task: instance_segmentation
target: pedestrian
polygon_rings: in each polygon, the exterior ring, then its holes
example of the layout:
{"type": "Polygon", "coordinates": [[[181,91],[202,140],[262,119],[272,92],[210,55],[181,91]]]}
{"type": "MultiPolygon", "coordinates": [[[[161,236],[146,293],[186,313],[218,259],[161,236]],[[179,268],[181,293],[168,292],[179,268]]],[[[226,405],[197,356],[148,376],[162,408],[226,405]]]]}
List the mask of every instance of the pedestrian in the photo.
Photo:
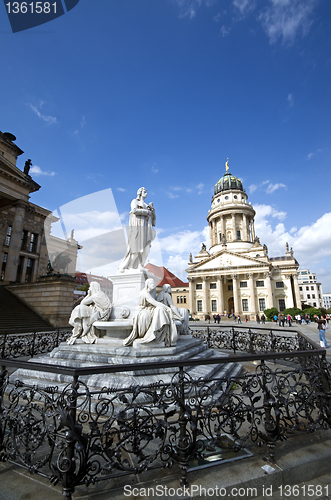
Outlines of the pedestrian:
{"type": "Polygon", "coordinates": [[[292,325],[292,319],[291,315],[288,315],[287,318],[288,322],[288,326],[291,327],[292,325]]]}
{"type": "Polygon", "coordinates": [[[262,324],[265,324],[265,319],[266,319],[264,314],[262,314],[261,317],[262,324]]]}
{"type": "Polygon", "coordinates": [[[247,323],[248,322],[248,318],[246,314],[245,316],[245,322],[247,323]]]}
{"type": "Polygon", "coordinates": [[[215,324],[217,321],[217,315],[215,314],[213,315],[214,321],[215,324]]]}
{"type": "Polygon", "coordinates": [[[279,326],[284,328],[285,318],[285,317],[281,312],[278,317],[279,319],[279,326]]]}
{"type": "Polygon", "coordinates": [[[257,313],[256,318],[256,320],[259,325],[260,323],[260,317],[257,313]]]}
{"type": "Polygon", "coordinates": [[[275,313],[273,320],[274,318],[274,321],[276,324],[278,317],[275,313]]]}
{"type": "Polygon", "coordinates": [[[219,324],[221,320],[221,317],[219,313],[217,316],[217,323],[219,324]]]}
{"type": "Polygon", "coordinates": [[[242,324],[240,315],[238,313],[237,320],[238,320],[238,324],[242,324]]]}
{"type": "Polygon", "coordinates": [[[319,332],[320,346],[324,348],[328,348],[328,347],[325,335],[326,324],[326,320],[325,316],[323,316],[319,319],[320,318],[315,319],[315,320],[318,325],[317,327],[319,332]]]}

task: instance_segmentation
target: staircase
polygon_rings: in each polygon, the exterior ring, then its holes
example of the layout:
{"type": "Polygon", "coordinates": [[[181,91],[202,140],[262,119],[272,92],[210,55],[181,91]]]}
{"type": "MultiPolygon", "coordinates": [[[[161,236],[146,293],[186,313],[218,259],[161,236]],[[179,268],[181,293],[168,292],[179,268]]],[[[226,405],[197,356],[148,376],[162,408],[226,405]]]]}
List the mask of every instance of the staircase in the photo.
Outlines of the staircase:
{"type": "Polygon", "coordinates": [[[4,285],[0,285],[0,333],[7,331],[11,331],[16,330],[20,332],[30,332],[36,330],[48,329],[53,326],[43,319],[36,313],[26,305],[16,296],[6,289],[4,285]]]}

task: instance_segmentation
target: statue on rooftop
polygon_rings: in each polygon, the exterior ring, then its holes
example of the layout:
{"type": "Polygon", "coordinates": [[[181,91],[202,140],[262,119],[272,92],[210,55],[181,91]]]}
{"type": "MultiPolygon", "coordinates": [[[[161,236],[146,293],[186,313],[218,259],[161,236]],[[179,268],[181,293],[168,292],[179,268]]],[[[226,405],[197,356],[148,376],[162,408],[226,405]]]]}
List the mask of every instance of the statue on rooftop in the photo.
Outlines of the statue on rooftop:
{"type": "Polygon", "coordinates": [[[153,203],[146,204],[145,199],[147,196],[147,190],[143,187],[137,191],[137,197],[131,203],[130,219],[129,223],[127,252],[123,260],[118,269],[119,272],[123,272],[130,269],[143,269],[153,240],[155,236],[155,232],[154,228],[156,219],[153,203]]]}
{"type": "Polygon", "coordinates": [[[25,162],[24,169],[24,174],[29,175],[29,172],[32,165],[31,159],[29,159],[25,162]]]}

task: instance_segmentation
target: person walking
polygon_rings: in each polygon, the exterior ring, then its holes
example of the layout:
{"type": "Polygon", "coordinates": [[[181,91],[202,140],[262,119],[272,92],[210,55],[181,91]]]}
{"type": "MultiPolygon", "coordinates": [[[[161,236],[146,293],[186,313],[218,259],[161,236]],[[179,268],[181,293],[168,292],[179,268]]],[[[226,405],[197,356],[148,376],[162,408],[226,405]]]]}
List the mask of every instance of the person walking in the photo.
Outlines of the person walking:
{"type": "Polygon", "coordinates": [[[262,314],[261,318],[262,324],[265,324],[265,319],[266,319],[264,314],[262,314]]]}
{"type": "Polygon", "coordinates": [[[329,346],[327,345],[326,336],[325,338],[326,321],[325,316],[323,316],[320,318],[317,317],[315,320],[317,324],[317,327],[319,332],[320,346],[324,348],[328,348],[329,346]]]}
{"type": "Polygon", "coordinates": [[[240,315],[238,313],[237,320],[238,320],[238,324],[242,324],[240,315]]]}

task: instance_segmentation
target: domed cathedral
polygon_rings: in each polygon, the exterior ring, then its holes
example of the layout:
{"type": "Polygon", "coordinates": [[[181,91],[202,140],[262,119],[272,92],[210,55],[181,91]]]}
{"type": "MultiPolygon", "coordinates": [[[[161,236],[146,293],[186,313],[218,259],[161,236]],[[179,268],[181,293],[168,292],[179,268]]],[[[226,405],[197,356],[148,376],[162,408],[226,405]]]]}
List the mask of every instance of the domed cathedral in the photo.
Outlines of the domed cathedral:
{"type": "Polygon", "coordinates": [[[255,210],[248,201],[248,197],[240,179],[229,172],[229,164],[227,159],[225,173],[215,185],[211,206],[207,218],[210,230],[210,249],[203,244],[201,250],[194,258],[190,255],[188,274],[189,286],[189,309],[194,316],[202,318],[207,315],[236,313],[253,320],[266,309],[274,307],[279,311],[296,306],[301,307],[297,273],[298,264],[287,244],[284,256],[269,258],[267,246],[261,244],[259,239],[255,234],[254,222],[255,210]]]}

